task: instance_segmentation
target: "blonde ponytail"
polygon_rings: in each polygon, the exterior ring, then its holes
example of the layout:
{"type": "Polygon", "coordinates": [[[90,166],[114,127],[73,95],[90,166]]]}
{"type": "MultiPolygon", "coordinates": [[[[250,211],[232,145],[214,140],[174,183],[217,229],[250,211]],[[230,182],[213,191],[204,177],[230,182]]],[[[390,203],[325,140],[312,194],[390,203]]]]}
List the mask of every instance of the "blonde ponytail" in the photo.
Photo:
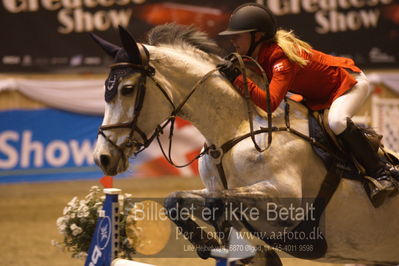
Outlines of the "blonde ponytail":
{"type": "Polygon", "coordinates": [[[309,61],[303,57],[303,53],[312,54],[311,50],[312,48],[310,44],[297,38],[293,32],[293,31],[278,30],[275,36],[275,40],[278,45],[283,51],[290,60],[300,65],[301,67],[306,66],[309,61]]]}

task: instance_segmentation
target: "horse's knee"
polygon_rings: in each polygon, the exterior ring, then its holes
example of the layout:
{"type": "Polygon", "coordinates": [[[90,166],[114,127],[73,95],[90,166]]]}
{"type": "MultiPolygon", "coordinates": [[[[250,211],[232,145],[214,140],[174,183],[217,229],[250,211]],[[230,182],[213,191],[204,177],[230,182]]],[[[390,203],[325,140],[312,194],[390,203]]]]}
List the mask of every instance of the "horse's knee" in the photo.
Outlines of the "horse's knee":
{"type": "Polygon", "coordinates": [[[164,201],[164,207],[168,210],[175,209],[176,207],[177,206],[182,204],[183,198],[182,192],[172,192],[174,193],[170,193],[164,201]]]}

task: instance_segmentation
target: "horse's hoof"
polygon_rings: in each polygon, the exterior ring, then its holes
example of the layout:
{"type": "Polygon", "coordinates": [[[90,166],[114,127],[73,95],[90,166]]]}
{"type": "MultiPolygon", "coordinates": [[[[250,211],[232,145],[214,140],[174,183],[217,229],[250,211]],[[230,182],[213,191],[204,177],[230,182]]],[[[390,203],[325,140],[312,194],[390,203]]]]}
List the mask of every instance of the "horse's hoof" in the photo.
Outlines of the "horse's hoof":
{"type": "Polygon", "coordinates": [[[210,249],[209,251],[206,247],[202,246],[198,246],[200,247],[197,247],[196,252],[197,250],[197,254],[201,259],[205,260],[209,258],[211,254],[210,249]]]}
{"type": "Polygon", "coordinates": [[[210,240],[203,244],[196,245],[196,250],[197,254],[200,258],[205,260],[211,257],[211,250],[217,248],[221,247],[220,246],[219,242],[215,239],[210,239],[210,240]]]}
{"type": "Polygon", "coordinates": [[[276,252],[272,249],[268,249],[265,254],[266,260],[266,266],[283,266],[283,265],[280,258],[276,252]]]}
{"type": "Polygon", "coordinates": [[[278,255],[274,249],[266,246],[257,246],[257,251],[255,256],[253,257],[241,260],[239,261],[244,265],[260,265],[265,266],[263,265],[270,266],[281,266],[283,265],[278,255]]]}

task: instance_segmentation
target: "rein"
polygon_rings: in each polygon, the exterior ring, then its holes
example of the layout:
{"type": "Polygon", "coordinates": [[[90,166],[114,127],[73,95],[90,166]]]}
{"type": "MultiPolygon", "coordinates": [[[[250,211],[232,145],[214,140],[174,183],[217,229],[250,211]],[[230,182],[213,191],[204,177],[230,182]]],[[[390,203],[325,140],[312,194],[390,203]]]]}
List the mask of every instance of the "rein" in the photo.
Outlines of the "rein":
{"type": "Polygon", "coordinates": [[[269,148],[272,142],[272,118],[271,103],[269,86],[266,86],[266,103],[268,123],[268,145],[262,150],[256,142],[255,137],[253,126],[252,113],[251,101],[250,94],[248,86],[247,73],[244,61],[244,59],[248,60],[254,63],[261,72],[261,75],[263,80],[263,84],[268,84],[268,80],[266,74],[264,70],[256,60],[249,56],[242,56],[237,53],[232,53],[228,58],[234,57],[238,61],[240,70],[243,76],[244,84],[244,97],[246,101],[248,115],[250,128],[250,136],[255,148],[259,152],[263,152],[269,148]]]}

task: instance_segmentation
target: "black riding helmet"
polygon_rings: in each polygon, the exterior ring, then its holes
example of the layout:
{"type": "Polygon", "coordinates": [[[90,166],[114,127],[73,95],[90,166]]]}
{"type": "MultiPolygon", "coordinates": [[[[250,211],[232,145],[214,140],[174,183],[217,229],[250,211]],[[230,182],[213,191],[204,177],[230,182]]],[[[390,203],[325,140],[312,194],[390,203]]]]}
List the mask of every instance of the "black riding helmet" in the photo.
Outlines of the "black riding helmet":
{"type": "Polygon", "coordinates": [[[230,17],[229,23],[227,29],[219,33],[219,35],[231,35],[245,33],[251,33],[251,44],[249,49],[246,55],[251,55],[253,51],[256,47],[261,41],[270,39],[274,37],[277,30],[276,21],[275,17],[269,9],[262,5],[255,3],[247,3],[240,6],[235,9],[230,17]],[[263,32],[264,36],[262,39],[255,43],[255,32],[263,32]]]}

